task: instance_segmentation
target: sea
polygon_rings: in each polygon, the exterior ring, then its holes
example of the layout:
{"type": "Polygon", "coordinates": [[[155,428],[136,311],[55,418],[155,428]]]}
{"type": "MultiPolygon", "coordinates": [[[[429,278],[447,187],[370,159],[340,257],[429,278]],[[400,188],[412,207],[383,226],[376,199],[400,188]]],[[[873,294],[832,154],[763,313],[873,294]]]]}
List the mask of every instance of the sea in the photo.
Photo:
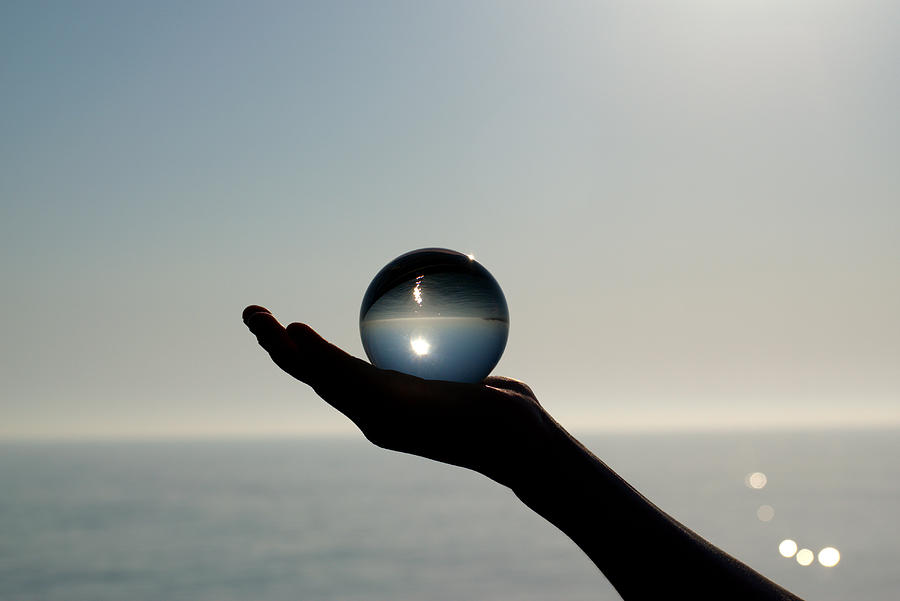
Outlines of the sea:
{"type": "MultiPolygon", "coordinates": [[[[570,540],[523,505],[509,490],[466,470],[376,448],[361,438],[312,439],[49,442],[0,443],[0,600],[118,601],[339,600],[610,600],[620,598],[598,570],[570,540]]],[[[900,432],[892,430],[796,432],[597,434],[578,438],[652,501],[687,526],[758,571],[808,600],[900,600],[900,432]],[[826,567],[815,558],[827,546],[838,550],[840,562],[826,567]],[[812,552],[784,557],[778,549],[784,539],[812,552]]],[[[648,540],[645,551],[631,559],[651,569],[670,560],[648,540]]],[[[615,519],[598,506],[597,520],[615,519]]]]}

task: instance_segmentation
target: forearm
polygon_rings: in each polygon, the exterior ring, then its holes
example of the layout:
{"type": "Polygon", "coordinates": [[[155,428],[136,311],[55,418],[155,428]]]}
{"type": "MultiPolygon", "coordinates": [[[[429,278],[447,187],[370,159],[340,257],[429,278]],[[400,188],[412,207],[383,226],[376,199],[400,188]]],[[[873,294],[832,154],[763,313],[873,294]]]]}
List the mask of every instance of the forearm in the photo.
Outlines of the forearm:
{"type": "Polygon", "coordinates": [[[549,418],[546,435],[528,455],[533,467],[515,480],[511,486],[516,495],[531,508],[566,533],[591,559],[626,600],[670,597],[674,594],[694,599],[798,599],[793,595],[710,544],[666,514],[641,495],[549,418]]]}

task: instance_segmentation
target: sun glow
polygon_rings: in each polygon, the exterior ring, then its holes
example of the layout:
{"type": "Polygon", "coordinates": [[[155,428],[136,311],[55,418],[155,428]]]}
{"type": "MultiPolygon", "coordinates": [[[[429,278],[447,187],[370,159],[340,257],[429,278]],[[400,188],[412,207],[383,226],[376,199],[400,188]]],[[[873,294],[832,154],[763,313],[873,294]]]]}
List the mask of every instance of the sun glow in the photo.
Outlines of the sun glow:
{"type": "Polygon", "coordinates": [[[425,339],[421,337],[413,339],[410,340],[410,345],[413,351],[416,355],[423,356],[428,354],[431,346],[429,342],[425,339]]]}

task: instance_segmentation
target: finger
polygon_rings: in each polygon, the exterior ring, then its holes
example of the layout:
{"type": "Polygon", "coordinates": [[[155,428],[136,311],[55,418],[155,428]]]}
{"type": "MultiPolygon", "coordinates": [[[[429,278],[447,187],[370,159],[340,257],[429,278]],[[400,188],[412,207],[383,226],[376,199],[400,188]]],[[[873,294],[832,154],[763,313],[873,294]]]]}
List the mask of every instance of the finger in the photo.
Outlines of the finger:
{"type": "Polygon", "coordinates": [[[361,379],[369,380],[375,376],[378,370],[369,364],[350,355],[324,339],[308,325],[301,323],[291,323],[286,329],[286,333],[301,357],[305,358],[307,366],[303,380],[315,388],[344,383],[361,379]]]}
{"type": "Polygon", "coordinates": [[[311,385],[321,397],[362,426],[391,422],[395,428],[412,423],[420,423],[448,415],[453,407],[469,411],[466,407],[485,388],[480,385],[426,380],[400,372],[380,369],[347,353],[325,340],[309,326],[301,323],[292,323],[287,328],[287,333],[295,346],[300,357],[306,358],[301,379],[311,385]]]}
{"type": "Polygon", "coordinates": [[[381,370],[368,363],[353,356],[327,341],[305,323],[291,323],[285,331],[296,351],[298,359],[295,371],[296,377],[310,385],[323,399],[362,427],[368,423],[380,412],[384,412],[389,399],[395,396],[397,391],[392,389],[392,383],[396,377],[407,378],[411,376],[381,370]]]}
{"type": "Polygon", "coordinates": [[[250,312],[245,321],[248,328],[256,336],[259,343],[269,354],[275,363],[285,371],[294,376],[299,378],[297,367],[299,363],[297,349],[277,319],[264,309],[260,311],[250,312]]]}
{"type": "Polygon", "coordinates": [[[259,312],[272,313],[264,307],[256,305],[250,305],[243,310],[242,314],[242,318],[245,323],[251,315],[259,312]]]}

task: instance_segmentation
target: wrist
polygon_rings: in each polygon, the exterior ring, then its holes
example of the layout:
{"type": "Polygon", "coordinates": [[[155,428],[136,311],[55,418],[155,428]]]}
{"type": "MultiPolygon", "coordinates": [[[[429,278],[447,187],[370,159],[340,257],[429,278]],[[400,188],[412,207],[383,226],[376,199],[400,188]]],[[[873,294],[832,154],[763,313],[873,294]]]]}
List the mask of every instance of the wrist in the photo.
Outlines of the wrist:
{"type": "Polygon", "coordinates": [[[594,489],[604,484],[612,472],[595,456],[573,437],[557,422],[548,414],[542,410],[540,424],[533,436],[524,442],[521,462],[510,487],[518,496],[533,498],[551,497],[556,498],[579,496],[590,493],[588,486],[594,489]]]}

